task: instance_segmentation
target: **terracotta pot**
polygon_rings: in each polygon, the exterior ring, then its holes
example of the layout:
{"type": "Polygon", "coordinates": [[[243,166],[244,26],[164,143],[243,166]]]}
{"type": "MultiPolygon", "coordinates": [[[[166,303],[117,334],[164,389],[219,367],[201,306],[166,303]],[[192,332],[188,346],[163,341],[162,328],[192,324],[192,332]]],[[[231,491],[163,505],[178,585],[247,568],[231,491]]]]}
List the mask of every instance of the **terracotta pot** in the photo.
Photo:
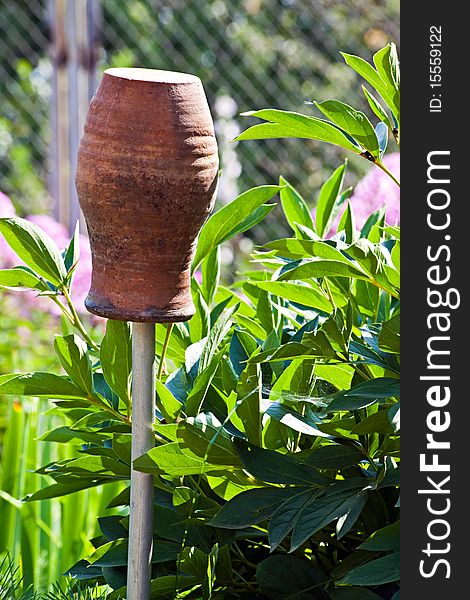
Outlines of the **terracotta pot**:
{"type": "Polygon", "coordinates": [[[90,105],[79,150],[76,183],[80,203],[86,219],[92,252],[93,270],[91,288],[85,304],[89,312],[112,319],[146,322],[172,322],[188,320],[195,312],[190,293],[190,268],[197,234],[211,211],[215,200],[218,167],[217,148],[211,116],[201,81],[193,75],[147,69],[115,68],[107,70],[90,105]]]}

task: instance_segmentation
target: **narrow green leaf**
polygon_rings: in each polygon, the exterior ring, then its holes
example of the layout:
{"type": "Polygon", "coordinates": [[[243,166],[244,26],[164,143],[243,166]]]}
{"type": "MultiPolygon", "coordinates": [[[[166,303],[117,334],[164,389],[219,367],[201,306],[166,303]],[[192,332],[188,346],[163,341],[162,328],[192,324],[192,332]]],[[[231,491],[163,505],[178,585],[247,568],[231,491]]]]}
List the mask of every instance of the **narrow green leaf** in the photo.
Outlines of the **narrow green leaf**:
{"type": "Polygon", "coordinates": [[[157,407],[163,415],[167,423],[175,422],[182,408],[182,404],[175,398],[171,392],[161,381],[157,379],[156,382],[157,407]]]}
{"type": "Polygon", "coordinates": [[[392,551],[399,550],[400,546],[400,522],[398,521],[394,523],[378,530],[369,536],[365,542],[358,546],[359,549],[371,551],[375,552],[380,551],[392,551]]]}
{"type": "Polygon", "coordinates": [[[60,336],[56,336],[54,343],[54,347],[63,368],[77,386],[82,389],[85,395],[92,395],[94,390],[93,382],[92,367],[88,352],[87,344],[77,335],[73,334],[64,337],[60,336]]]}
{"type": "Polygon", "coordinates": [[[328,411],[353,410],[358,410],[376,402],[400,395],[400,380],[387,377],[378,377],[378,378],[361,383],[348,390],[337,393],[328,406],[328,411]]]}
{"type": "Polygon", "coordinates": [[[349,510],[351,503],[365,484],[361,478],[356,478],[337,482],[327,488],[324,495],[307,504],[300,512],[297,519],[292,533],[291,542],[291,551],[294,551],[315,533],[330,523],[337,518],[342,517],[349,510]]]}
{"type": "Polygon", "coordinates": [[[326,142],[334,144],[357,153],[361,150],[347,136],[342,130],[332,124],[315,117],[303,115],[298,113],[273,109],[263,109],[244,114],[243,116],[253,116],[268,121],[268,123],[256,125],[247,129],[234,139],[239,140],[282,138],[295,138],[312,139],[326,142]]]}
{"type": "Polygon", "coordinates": [[[298,226],[298,224],[314,229],[314,225],[311,213],[305,201],[296,189],[289,184],[285,178],[281,176],[279,182],[280,186],[283,186],[280,192],[280,197],[283,210],[289,224],[298,237],[304,237],[304,235],[298,226]]]}
{"type": "Polygon", "coordinates": [[[230,465],[212,464],[193,454],[186,454],[180,447],[179,442],[172,442],[155,448],[151,450],[146,454],[136,459],[133,464],[135,469],[144,472],[156,475],[166,474],[172,477],[178,477],[202,474],[206,472],[227,470],[230,465]]]}
{"type": "Polygon", "coordinates": [[[0,394],[6,394],[32,396],[62,399],[83,399],[86,397],[83,391],[74,384],[68,378],[44,372],[35,372],[26,374],[4,375],[0,376],[0,394]]]}
{"type": "Polygon", "coordinates": [[[280,190],[280,186],[260,186],[243,193],[230,203],[226,205],[212,215],[205,223],[199,235],[197,245],[196,253],[192,267],[193,271],[197,268],[202,261],[212,250],[238,233],[243,232],[240,228],[240,223],[247,223],[247,228],[251,227],[253,223],[249,220],[253,212],[266,202],[274,197],[280,190]]]}
{"type": "Polygon", "coordinates": [[[355,219],[352,207],[350,202],[348,200],[346,208],[338,224],[337,231],[345,231],[345,241],[350,244],[354,242],[356,234],[356,230],[355,219]]]}
{"type": "Polygon", "coordinates": [[[44,291],[48,289],[47,285],[33,272],[25,267],[20,266],[10,269],[4,269],[0,270],[0,287],[34,289],[44,291]]]}
{"type": "Polygon", "coordinates": [[[67,275],[67,271],[61,254],[54,241],[44,232],[38,227],[32,223],[24,219],[13,217],[13,218],[0,218],[0,233],[2,233],[10,246],[25,263],[36,272],[44,277],[53,284],[59,286],[65,281],[67,275]]]}
{"type": "Polygon", "coordinates": [[[332,260],[317,258],[300,260],[295,264],[290,265],[291,268],[280,272],[278,279],[279,281],[294,280],[306,280],[311,278],[328,277],[343,277],[365,279],[369,281],[370,277],[351,262],[349,264],[345,261],[332,260]]]}
{"type": "Polygon", "coordinates": [[[363,148],[371,153],[376,158],[380,157],[379,145],[376,134],[372,125],[365,114],[342,102],[334,100],[327,100],[329,101],[317,102],[315,104],[322,113],[334,123],[343,129],[358,142],[363,148]]]}
{"type": "Polygon", "coordinates": [[[212,304],[219,282],[220,277],[221,259],[221,255],[220,246],[217,246],[205,257],[201,264],[202,276],[202,281],[201,290],[205,301],[208,307],[212,304]]]}
{"type": "Polygon", "coordinates": [[[132,368],[132,359],[131,338],[129,325],[123,321],[107,320],[106,332],[101,345],[100,354],[101,365],[104,377],[110,387],[128,407],[130,405],[130,376],[132,368]]]}
{"type": "Polygon", "coordinates": [[[316,282],[312,281],[305,285],[284,281],[271,281],[267,282],[251,282],[256,286],[270,293],[290,301],[312,308],[326,312],[330,312],[333,308],[330,302],[316,282]]]}
{"type": "Polygon", "coordinates": [[[396,315],[382,324],[382,328],[378,340],[380,349],[385,352],[396,354],[400,354],[400,316],[396,315]]]}
{"type": "Polygon", "coordinates": [[[315,218],[316,220],[317,231],[320,236],[324,236],[328,231],[332,218],[332,214],[343,184],[344,177],[347,165],[347,160],[341,166],[337,168],[323,185],[320,192],[316,208],[315,218]]]}
{"type": "Polygon", "coordinates": [[[379,102],[371,92],[369,92],[365,86],[362,86],[362,89],[371,109],[378,118],[383,122],[392,130],[393,128],[391,124],[390,120],[385,110],[379,102]]]}
{"type": "Polygon", "coordinates": [[[207,336],[209,332],[210,322],[210,316],[208,307],[200,289],[195,281],[193,279],[193,300],[195,305],[196,311],[194,315],[189,321],[190,337],[191,343],[195,343],[207,336]]]}
{"type": "Polygon", "coordinates": [[[373,560],[353,569],[344,577],[338,581],[339,584],[362,585],[372,586],[379,585],[400,580],[400,557],[397,551],[383,557],[373,560]]]}
{"type": "Polygon", "coordinates": [[[368,82],[382,97],[391,109],[391,100],[385,83],[372,65],[360,57],[341,52],[346,64],[352,68],[368,82]]]}
{"type": "Polygon", "coordinates": [[[254,525],[269,518],[282,502],[298,493],[298,489],[269,487],[265,488],[258,488],[245,491],[237,495],[224,505],[216,515],[210,522],[211,526],[232,529],[242,529],[246,527],[254,525]]]}
{"type": "Polygon", "coordinates": [[[293,529],[298,517],[300,511],[306,504],[311,502],[319,495],[320,491],[311,488],[302,491],[284,501],[276,510],[271,517],[268,529],[268,538],[271,552],[276,549],[293,529]]]}
{"type": "Polygon", "coordinates": [[[205,369],[197,374],[193,387],[186,399],[185,406],[185,411],[188,416],[196,416],[200,411],[204,401],[205,397],[215,375],[217,369],[225,351],[223,350],[213,357],[211,361],[205,369]]]}
{"type": "Polygon", "coordinates": [[[207,460],[210,464],[230,465],[236,467],[242,467],[236,450],[230,437],[216,417],[210,413],[203,413],[195,417],[189,417],[178,425],[177,432],[178,441],[182,450],[189,454],[190,453],[207,460]]]}
{"type": "Polygon", "coordinates": [[[290,455],[286,455],[272,450],[266,450],[249,444],[237,438],[234,442],[244,467],[249,473],[258,479],[271,483],[284,484],[290,484],[299,486],[318,486],[328,484],[331,480],[323,476],[315,469],[305,464],[301,463],[290,455]]]}

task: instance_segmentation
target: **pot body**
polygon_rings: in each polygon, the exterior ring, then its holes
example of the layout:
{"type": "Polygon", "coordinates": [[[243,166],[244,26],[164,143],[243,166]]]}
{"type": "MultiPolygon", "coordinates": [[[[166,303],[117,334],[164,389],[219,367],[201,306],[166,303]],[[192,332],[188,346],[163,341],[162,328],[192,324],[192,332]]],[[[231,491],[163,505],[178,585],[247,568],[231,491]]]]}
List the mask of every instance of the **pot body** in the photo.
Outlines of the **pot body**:
{"type": "Polygon", "coordinates": [[[218,159],[212,119],[201,82],[196,76],[143,69],[108,69],[90,105],[78,154],[76,185],[80,204],[86,220],[91,245],[93,269],[91,286],[85,305],[90,312],[108,318],[141,322],[174,322],[188,320],[195,313],[190,287],[190,270],[197,234],[214,206],[217,181],[218,159]]]}

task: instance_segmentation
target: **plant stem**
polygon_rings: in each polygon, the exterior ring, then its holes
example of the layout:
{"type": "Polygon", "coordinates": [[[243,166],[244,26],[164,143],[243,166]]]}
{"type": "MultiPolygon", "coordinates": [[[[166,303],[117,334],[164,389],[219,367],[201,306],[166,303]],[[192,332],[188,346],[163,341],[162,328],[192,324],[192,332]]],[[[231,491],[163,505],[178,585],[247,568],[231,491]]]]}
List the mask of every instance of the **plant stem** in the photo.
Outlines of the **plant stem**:
{"type": "Polygon", "coordinates": [[[99,351],[99,347],[91,338],[87,332],[81,321],[79,316],[74,306],[70,295],[68,291],[64,285],[61,289],[62,294],[66,300],[72,318],[70,319],[73,325],[79,332],[90,347],[95,351],[99,351]]]}
{"type": "Polygon", "coordinates": [[[379,161],[375,161],[375,164],[389,176],[400,188],[400,182],[393,174],[383,163],[379,161]]]}
{"type": "Polygon", "coordinates": [[[170,323],[167,328],[166,334],[163,346],[157,374],[157,379],[160,380],[163,373],[165,362],[165,358],[174,324],[170,323]]]}

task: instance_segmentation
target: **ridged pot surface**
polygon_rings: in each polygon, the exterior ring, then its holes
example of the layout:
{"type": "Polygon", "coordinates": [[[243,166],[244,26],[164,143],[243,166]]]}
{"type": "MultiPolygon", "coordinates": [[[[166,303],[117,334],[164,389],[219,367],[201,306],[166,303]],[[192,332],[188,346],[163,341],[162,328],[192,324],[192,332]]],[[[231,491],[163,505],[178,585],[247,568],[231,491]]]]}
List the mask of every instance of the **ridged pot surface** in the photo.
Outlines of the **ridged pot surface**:
{"type": "Polygon", "coordinates": [[[76,185],[80,204],[85,216],[91,245],[93,268],[91,287],[85,304],[89,312],[112,319],[146,322],[168,322],[185,321],[194,314],[190,288],[190,268],[197,234],[211,211],[215,200],[218,167],[217,148],[211,115],[201,82],[194,76],[170,72],[141,69],[107,69],[90,105],[79,149],[76,185]]]}

